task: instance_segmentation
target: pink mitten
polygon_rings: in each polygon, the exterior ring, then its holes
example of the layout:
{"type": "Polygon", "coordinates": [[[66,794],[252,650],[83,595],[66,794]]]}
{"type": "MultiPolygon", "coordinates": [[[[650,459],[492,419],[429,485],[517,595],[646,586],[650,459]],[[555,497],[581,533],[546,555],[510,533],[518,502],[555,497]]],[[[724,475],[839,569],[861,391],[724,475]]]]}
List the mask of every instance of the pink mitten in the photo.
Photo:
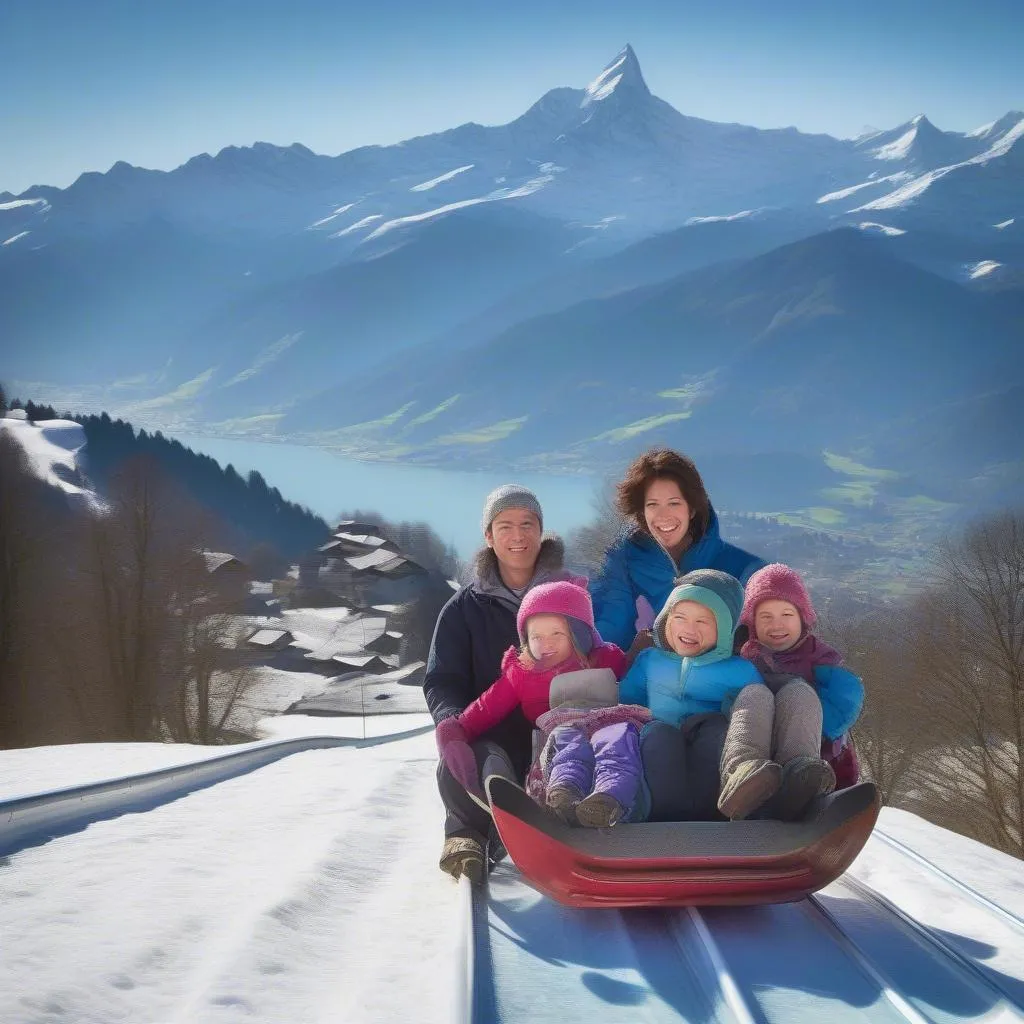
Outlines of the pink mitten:
{"type": "Polygon", "coordinates": [[[654,610],[647,598],[642,595],[636,599],[635,604],[637,612],[637,617],[635,621],[635,628],[637,632],[652,628],[655,620],[655,615],[654,610]]]}
{"type": "Polygon", "coordinates": [[[478,796],[483,796],[476,759],[468,741],[464,728],[456,717],[451,717],[439,722],[435,728],[435,737],[440,755],[454,778],[468,791],[478,796]]]}

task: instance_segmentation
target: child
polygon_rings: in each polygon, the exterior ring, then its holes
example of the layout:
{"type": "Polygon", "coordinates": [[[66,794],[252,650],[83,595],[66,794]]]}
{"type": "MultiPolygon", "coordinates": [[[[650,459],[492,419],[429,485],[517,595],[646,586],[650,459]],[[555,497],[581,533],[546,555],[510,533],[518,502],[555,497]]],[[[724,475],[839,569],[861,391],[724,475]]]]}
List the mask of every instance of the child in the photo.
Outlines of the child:
{"type": "MultiPolygon", "coordinates": [[[[516,618],[522,649],[510,648],[503,657],[501,677],[457,717],[444,720],[435,728],[439,751],[455,778],[470,791],[479,794],[479,773],[469,744],[519,707],[532,725],[551,708],[551,688],[554,677],[587,668],[610,669],[616,680],[625,672],[625,656],[617,646],[603,642],[595,629],[590,597],[582,580],[545,583],[532,588],[523,599],[516,618]]],[[[548,806],[563,818],[596,827],[611,825],[628,814],[640,784],[639,732],[636,726],[618,721],[588,737],[565,732],[550,766],[545,798],[548,806]]]]}
{"type": "Polygon", "coordinates": [[[757,571],[748,582],[741,620],[751,631],[741,653],[755,664],[769,685],[742,691],[735,701],[722,762],[722,787],[718,808],[733,820],[747,817],[778,791],[771,812],[786,821],[798,818],[813,798],[831,792],[837,782],[832,766],[820,757],[823,733],[828,743],[844,735],[855,722],[864,700],[861,680],[842,667],[840,654],[809,632],[817,620],[808,593],[799,575],[787,566],[775,562],[757,571]]]}
{"type": "Polygon", "coordinates": [[[733,700],[745,687],[766,689],[756,668],[748,661],[733,655],[733,639],[743,604],[743,588],[736,578],[715,569],[697,569],[680,578],[654,623],[654,646],[641,651],[620,685],[620,701],[648,706],[655,720],[683,729],[685,744],[672,737],[672,749],[663,766],[661,756],[647,761],[646,737],[655,731],[654,727],[645,728],[645,768],[651,785],[654,817],[666,820],[715,816],[721,743],[701,745],[713,748],[713,762],[688,765],[692,760],[709,761],[709,752],[690,750],[688,722],[727,712],[733,700]],[[678,807],[678,814],[659,813],[659,807],[678,807]],[[694,794],[672,792],[680,786],[693,788],[694,794]],[[709,799],[697,795],[710,788],[709,799]],[[671,799],[662,799],[661,792],[671,795],[671,799]]]}
{"type": "Polygon", "coordinates": [[[525,784],[528,792],[540,803],[545,804],[567,823],[596,827],[610,827],[632,814],[641,785],[639,753],[639,731],[651,718],[648,708],[619,704],[618,683],[612,670],[596,668],[557,674],[552,680],[549,695],[550,710],[537,717],[536,725],[543,735],[540,753],[532,765],[525,784]]]}

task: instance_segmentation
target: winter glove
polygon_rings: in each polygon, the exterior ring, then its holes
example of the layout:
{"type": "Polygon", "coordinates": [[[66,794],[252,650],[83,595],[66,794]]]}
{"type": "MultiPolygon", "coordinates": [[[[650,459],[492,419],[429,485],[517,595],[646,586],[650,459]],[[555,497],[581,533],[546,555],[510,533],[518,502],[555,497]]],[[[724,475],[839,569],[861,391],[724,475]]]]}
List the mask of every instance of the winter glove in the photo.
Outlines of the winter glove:
{"type": "Polygon", "coordinates": [[[479,797],[483,797],[476,758],[469,744],[465,730],[456,716],[441,720],[435,728],[435,736],[440,756],[454,778],[468,791],[479,797]]]}
{"type": "Polygon", "coordinates": [[[636,599],[635,604],[637,615],[635,622],[635,628],[638,633],[644,630],[650,630],[653,626],[655,618],[655,613],[653,608],[647,599],[641,595],[636,599]]]}

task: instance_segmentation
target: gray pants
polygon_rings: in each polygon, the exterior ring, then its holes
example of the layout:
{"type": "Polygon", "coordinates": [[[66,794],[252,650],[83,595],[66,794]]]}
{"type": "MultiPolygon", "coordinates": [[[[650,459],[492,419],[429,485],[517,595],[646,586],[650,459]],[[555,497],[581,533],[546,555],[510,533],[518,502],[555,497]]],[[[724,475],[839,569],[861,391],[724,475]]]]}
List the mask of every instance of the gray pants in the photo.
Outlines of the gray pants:
{"type": "Polygon", "coordinates": [[[741,763],[754,760],[773,761],[783,766],[795,757],[819,758],[822,732],[822,705],[814,689],[802,679],[790,678],[774,693],[767,685],[753,684],[741,690],[732,707],[722,758],[721,769],[723,777],[727,777],[741,763]]]}
{"type": "MultiPolygon", "coordinates": [[[[452,776],[442,759],[437,770],[438,788],[447,813],[444,828],[446,838],[455,835],[471,836],[482,842],[486,840],[493,827],[491,816],[472,799],[460,783],[452,776]]],[[[500,775],[516,783],[522,781],[513,764],[512,759],[504,748],[489,740],[480,740],[471,745],[483,781],[491,775],[500,775]]]]}

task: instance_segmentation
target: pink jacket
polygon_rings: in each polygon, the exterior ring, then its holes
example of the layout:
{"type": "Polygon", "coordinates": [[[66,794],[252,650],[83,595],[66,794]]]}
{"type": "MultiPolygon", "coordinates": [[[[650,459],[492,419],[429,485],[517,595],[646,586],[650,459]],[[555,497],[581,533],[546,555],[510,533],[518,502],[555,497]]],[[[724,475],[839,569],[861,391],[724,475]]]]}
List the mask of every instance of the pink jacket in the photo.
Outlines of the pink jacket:
{"type": "Polygon", "coordinates": [[[498,680],[460,714],[459,720],[470,741],[492,728],[507,717],[516,707],[520,707],[532,726],[542,714],[550,710],[549,696],[551,682],[555,675],[583,667],[610,668],[618,680],[626,672],[626,658],[620,648],[611,643],[602,643],[591,650],[588,667],[578,664],[575,659],[545,671],[529,670],[520,663],[518,650],[513,646],[507,650],[502,661],[502,673],[498,680]]]}

